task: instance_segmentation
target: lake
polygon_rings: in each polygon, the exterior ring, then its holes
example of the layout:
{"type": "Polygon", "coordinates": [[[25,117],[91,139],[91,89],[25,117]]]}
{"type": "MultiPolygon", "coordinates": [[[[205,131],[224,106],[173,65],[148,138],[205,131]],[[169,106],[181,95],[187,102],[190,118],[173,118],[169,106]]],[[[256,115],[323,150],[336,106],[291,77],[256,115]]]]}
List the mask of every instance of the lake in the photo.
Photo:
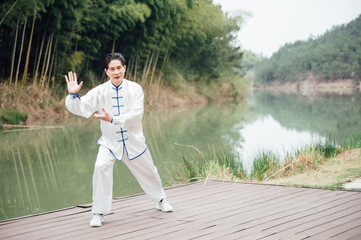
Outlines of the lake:
{"type": "MultiPolygon", "coordinates": [[[[220,149],[231,146],[239,161],[242,161],[246,169],[250,169],[255,156],[262,151],[272,151],[282,156],[301,148],[314,141],[321,141],[330,137],[340,143],[346,138],[361,133],[361,96],[358,92],[352,95],[332,94],[315,94],[311,96],[278,94],[263,92],[253,92],[243,102],[215,104],[209,106],[146,112],[143,121],[144,133],[151,153],[165,186],[174,182],[173,173],[179,165],[182,152],[195,148],[204,153],[210,145],[220,149]]],[[[62,128],[0,133],[0,178],[1,182],[0,197],[0,220],[58,209],[82,204],[91,203],[92,188],[91,183],[93,169],[98,149],[96,141],[100,136],[99,123],[98,119],[84,119],[77,116],[57,124],[62,128]]],[[[114,169],[114,197],[138,193],[142,191],[134,178],[122,162],[116,162],[114,169]]]]}

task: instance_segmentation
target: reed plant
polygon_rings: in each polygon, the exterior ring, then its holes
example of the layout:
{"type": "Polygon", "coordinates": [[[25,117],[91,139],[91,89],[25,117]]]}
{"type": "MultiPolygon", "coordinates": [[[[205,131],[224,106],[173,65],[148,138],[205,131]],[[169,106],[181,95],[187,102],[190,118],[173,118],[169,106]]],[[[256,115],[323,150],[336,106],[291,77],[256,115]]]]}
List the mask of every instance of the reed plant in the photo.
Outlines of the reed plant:
{"type": "Polygon", "coordinates": [[[272,174],[275,169],[279,168],[280,164],[280,161],[278,156],[272,152],[270,151],[266,151],[268,152],[263,152],[259,153],[253,161],[253,166],[251,171],[250,172],[249,178],[254,180],[263,181],[268,175],[272,174]]]}
{"type": "Polygon", "coordinates": [[[353,135],[349,138],[345,138],[343,142],[339,145],[341,145],[341,149],[345,150],[357,148],[361,148],[361,133],[358,135],[353,135]]]}
{"type": "Polygon", "coordinates": [[[273,174],[273,177],[282,177],[288,176],[296,174],[302,173],[306,170],[317,169],[317,168],[320,164],[324,158],[324,153],[318,149],[315,145],[309,145],[297,151],[294,157],[288,158],[282,163],[281,168],[282,171],[275,172],[279,175],[273,174]]]}
{"type": "Polygon", "coordinates": [[[207,152],[203,152],[198,148],[194,146],[177,144],[179,146],[185,147],[178,153],[181,159],[181,163],[175,168],[176,181],[184,183],[198,181],[198,180],[211,178],[212,179],[232,180],[236,178],[244,178],[246,175],[242,162],[236,161],[236,155],[232,151],[230,147],[225,148],[220,150],[217,146],[208,146],[207,152]]]}

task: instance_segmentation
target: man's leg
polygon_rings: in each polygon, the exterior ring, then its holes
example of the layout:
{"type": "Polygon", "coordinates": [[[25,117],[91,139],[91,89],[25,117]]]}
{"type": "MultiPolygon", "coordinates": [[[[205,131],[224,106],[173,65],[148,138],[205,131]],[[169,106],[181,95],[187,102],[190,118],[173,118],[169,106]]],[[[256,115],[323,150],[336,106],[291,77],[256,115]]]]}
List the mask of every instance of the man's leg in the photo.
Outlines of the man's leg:
{"type": "MultiPolygon", "coordinates": [[[[100,146],[99,149],[93,175],[93,195],[92,214],[105,214],[110,213],[112,201],[113,176],[113,168],[115,160],[114,157],[109,150],[105,146],[100,146]]],[[[93,224],[94,226],[101,225],[97,224],[93,224]]],[[[91,224],[92,227],[92,221],[91,224]]]]}
{"type": "MultiPolygon", "coordinates": [[[[161,180],[158,173],[157,168],[155,167],[151,156],[149,150],[146,150],[146,152],[137,158],[133,160],[128,160],[125,154],[124,158],[123,156],[123,161],[135,177],[142,188],[147,195],[153,200],[158,203],[164,198],[164,204],[168,204],[166,201],[166,195],[163,189],[161,180]]],[[[169,209],[170,212],[173,209],[169,209]]]]}

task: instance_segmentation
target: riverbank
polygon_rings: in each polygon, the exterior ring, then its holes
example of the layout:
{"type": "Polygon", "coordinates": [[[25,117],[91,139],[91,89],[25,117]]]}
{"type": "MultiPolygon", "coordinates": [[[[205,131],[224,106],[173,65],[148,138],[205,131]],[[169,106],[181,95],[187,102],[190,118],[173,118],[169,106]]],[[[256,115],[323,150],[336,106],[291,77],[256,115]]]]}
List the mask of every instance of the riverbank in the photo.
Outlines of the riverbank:
{"type": "MultiPolygon", "coordinates": [[[[18,87],[16,90],[6,84],[0,84],[0,107],[1,111],[10,110],[21,115],[26,115],[27,117],[19,122],[8,118],[5,122],[0,116],[0,122],[12,124],[33,125],[43,124],[44,122],[56,124],[56,121],[64,119],[70,115],[69,111],[65,108],[66,86],[59,86],[55,89],[45,89],[41,90],[38,86],[31,85],[23,87],[18,87]]],[[[148,83],[142,84],[145,97],[144,104],[146,110],[180,108],[185,108],[196,105],[199,106],[206,105],[210,102],[221,102],[238,100],[242,100],[246,94],[245,85],[240,84],[240,88],[236,88],[230,83],[226,82],[216,87],[212,85],[204,86],[198,86],[195,84],[186,84],[176,87],[172,87],[157,83],[148,83]]],[[[80,95],[85,95],[91,88],[83,87],[80,92],[80,95]]]]}
{"type": "Polygon", "coordinates": [[[293,175],[280,178],[271,179],[263,182],[269,184],[307,187],[316,188],[338,189],[342,189],[344,184],[352,181],[356,179],[361,177],[361,152],[359,148],[344,151],[332,158],[325,159],[316,169],[306,170],[301,173],[293,175]]]}
{"type": "Polygon", "coordinates": [[[254,90],[259,90],[285,94],[294,94],[301,93],[302,95],[327,94],[334,94],[351,95],[355,93],[355,91],[360,92],[361,90],[361,85],[357,85],[354,79],[341,79],[332,81],[328,81],[317,79],[315,76],[311,75],[303,80],[299,80],[291,82],[286,82],[274,81],[267,85],[256,86],[250,87],[254,90]]]}

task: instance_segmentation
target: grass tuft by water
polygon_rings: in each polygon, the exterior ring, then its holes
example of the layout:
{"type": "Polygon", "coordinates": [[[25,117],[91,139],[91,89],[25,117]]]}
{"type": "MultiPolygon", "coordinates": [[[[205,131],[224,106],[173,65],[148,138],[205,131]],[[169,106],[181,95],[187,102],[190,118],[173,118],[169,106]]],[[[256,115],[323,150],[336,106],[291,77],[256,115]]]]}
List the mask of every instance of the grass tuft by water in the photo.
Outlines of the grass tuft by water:
{"type": "Polygon", "coordinates": [[[208,146],[207,151],[203,152],[194,146],[187,145],[183,145],[177,144],[184,147],[179,153],[181,160],[180,165],[176,167],[175,172],[176,172],[177,180],[183,183],[198,181],[198,180],[212,178],[212,179],[233,180],[236,178],[244,178],[246,175],[243,166],[242,162],[237,161],[235,155],[229,147],[225,148],[221,150],[215,146],[208,146]]]}
{"type": "Polygon", "coordinates": [[[249,177],[250,179],[254,179],[260,181],[264,180],[265,178],[269,173],[271,171],[275,168],[279,167],[280,163],[279,157],[277,155],[270,151],[266,152],[262,152],[257,155],[253,162],[253,166],[249,177]]]}
{"type": "Polygon", "coordinates": [[[350,149],[361,148],[361,133],[358,135],[353,135],[349,138],[345,138],[345,139],[341,144],[341,149],[346,150],[350,149]]]}
{"type": "Polygon", "coordinates": [[[181,145],[187,147],[185,150],[179,153],[182,160],[180,166],[177,170],[178,181],[185,183],[209,178],[225,180],[260,181],[261,182],[272,179],[277,179],[294,175],[301,174],[306,171],[318,169],[323,162],[328,159],[333,158],[344,150],[348,149],[359,148],[361,144],[361,136],[348,138],[340,145],[330,138],[325,141],[320,141],[308,145],[297,150],[293,153],[286,153],[286,158],[282,159],[276,154],[271,151],[260,152],[253,161],[252,169],[247,172],[242,163],[242,161],[238,161],[235,154],[229,146],[222,149],[213,146],[209,146],[207,152],[202,152],[194,146],[181,145]]]}
{"type": "Polygon", "coordinates": [[[327,139],[325,142],[317,143],[316,142],[315,149],[318,151],[323,154],[326,158],[334,157],[336,156],[338,152],[338,148],[336,143],[335,141],[331,139],[327,139]]]}

